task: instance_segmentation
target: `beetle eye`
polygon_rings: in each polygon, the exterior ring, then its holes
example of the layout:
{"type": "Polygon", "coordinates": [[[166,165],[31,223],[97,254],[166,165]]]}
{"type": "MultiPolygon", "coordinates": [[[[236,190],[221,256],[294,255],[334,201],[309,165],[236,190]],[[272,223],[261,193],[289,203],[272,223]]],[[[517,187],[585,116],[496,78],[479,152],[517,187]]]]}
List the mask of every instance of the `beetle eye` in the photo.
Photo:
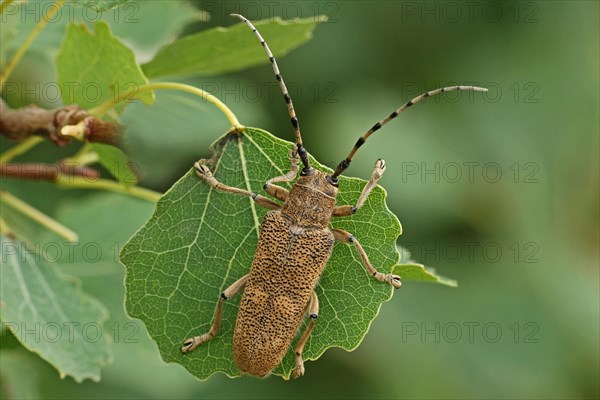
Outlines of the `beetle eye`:
{"type": "Polygon", "coordinates": [[[338,178],[336,177],[332,177],[331,175],[327,175],[326,179],[332,186],[337,187],[338,187],[338,178]]]}

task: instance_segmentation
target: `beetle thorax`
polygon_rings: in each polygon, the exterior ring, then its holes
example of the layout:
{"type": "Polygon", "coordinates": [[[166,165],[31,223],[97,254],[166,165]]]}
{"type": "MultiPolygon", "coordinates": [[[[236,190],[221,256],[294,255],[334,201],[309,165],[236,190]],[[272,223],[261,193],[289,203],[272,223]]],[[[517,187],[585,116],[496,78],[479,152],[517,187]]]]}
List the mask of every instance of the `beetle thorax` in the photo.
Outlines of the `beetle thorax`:
{"type": "Polygon", "coordinates": [[[285,215],[294,221],[298,226],[304,226],[327,227],[329,223],[336,201],[336,197],[338,189],[327,181],[326,174],[315,169],[312,174],[308,176],[301,176],[292,188],[289,194],[288,198],[281,211],[285,215]]]}

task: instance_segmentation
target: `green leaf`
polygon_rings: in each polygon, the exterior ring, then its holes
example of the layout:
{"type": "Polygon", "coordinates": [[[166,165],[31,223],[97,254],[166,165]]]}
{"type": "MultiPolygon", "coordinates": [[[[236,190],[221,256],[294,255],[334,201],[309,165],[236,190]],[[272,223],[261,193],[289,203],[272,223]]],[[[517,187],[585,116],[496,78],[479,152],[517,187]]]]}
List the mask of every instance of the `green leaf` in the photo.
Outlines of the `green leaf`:
{"type": "MultiPolygon", "coordinates": [[[[142,320],[158,346],[163,360],[181,364],[199,379],[206,379],[218,370],[230,376],[240,376],[231,354],[232,336],[240,295],[225,303],[223,320],[219,335],[190,354],[182,355],[179,350],[185,338],[208,331],[220,293],[249,270],[257,244],[260,222],[266,212],[247,198],[214,191],[190,171],[171,188],[158,203],[156,211],[150,220],[124,247],[120,257],[126,268],[126,307],[129,314],[142,320]]],[[[327,349],[334,346],[352,350],[361,342],[383,302],[391,298],[393,289],[388,285],[375,281],[366,271],[356,250],[347,244],[336,243],[333,254],[322,276],[316,291],[320,301],[319,319],[305,348],[304,359],[315,360],[327,349]]],[[[289,171],[288,153],[294,144],[276,138],[267,132],[247,127],[243,135],[228,134],[213,145],[215,156],[213,170],[216,178],[226,184],[260,193],[265,180],[289,171]]],[[[382,272],[388,272],[400,261],[395,242],[402,231],[398,220],[385,206],[385,190],[377,186],[356,216],[334,219],[331,226],[349,231],[358,238],[375,266],[382,272]]],[[[354,204],[366,182],[360,179],[340,177],[338,204],[354,204]]],[[[290,350],[274,374],[289,378],[293,365],[293,355],[290,350]]],[[[326,168],[312,160],[312,166],[322,170],[326,168]]]]}
{"type": "MultiPolygon", "coordinates": [[[[83,108],[90,108],[110,99],[127,93],[148,82],[135,60],[134,53],[117,38],[112,35],[108,23],[98,21],[95,25],[95,32],[90,32],[85,25],[75,24],[70,25],[57,57],[57,70],[58,80],[64,103],[77,103],[83,108]]],[[[148,92],[136,96],[147,104],[152,104],[154,100],[154,93],[148,92]]]]}
{"type": "Polygon", "coordinates": [[[138,0],[126,4],[119,11],[118,17],[109,16],[105,19],[109,22],[115,35],[126,40],[129,45],[144,59],[139,61],[149,61],[162,46],[173,41],[183,30],[188,23],[207,20],[211,17],[204,11],[194,7],[190,1],[152,1],[138,0]]]}
{"type": "Polygon", "coordinates": [[[0,236],[0,243],[2,262],[0,290],[1,313],[0,318],[11,330],[24,347],[38,354],[56,368],[62,377],[70,375],[79,383],[88,377],[95,381],[100,381],[100,368],[109,362],[111,356],[107,339],[102,332],[102,325],[108,317],[107,311],[97,300],[84,294],[75,281],[62,275],[55,264],[45,261],[40,255],[29,250],[22,243],[0,236]]]}
{"type": "Polygon", "coordinates": [[[91,147],[98,155],[100,159],[100,164],[107,169],[116,180],[128,186],[137,184],[138,178],[133,168],[133,165],[129,160],[126,154],[120,149],[116,147],[108,145],[96,143],[92,143],[91,147]]]}
{"type": "MultiPolygon", "coordinates": [[[[173,40],[182,30],[186,24],[195,20],[207,20],[207,13],[194,7],[189,1],[158,1],[150,2],[143,0],[130,1],[120,0],[98,2],[94,0],[84,0],[92,5],[82,7],[83,1],[66,2],[52,20],[32,44],[27,53],[50,53],[54,56],[64,37],[67,24],[71,22],[87,23],[101,19],[109,23],[114,35],[124,40],[141,56],[150,58],[160,46],[173,40]],[[114,7],[109,10],[98,11],[93,6],[97,4],[105,8],[118,2],[120,7],[114,7]]],[[[14,50],[25,41],[26,37],[34,28],[41,17],[41,12],[49,9],[48,0],[29,0],[25,2],[15,2],[9,5],[2,16],[2,29],[0,29],[0,53],[14,50]],[[18,27],[17,37],[6,42],[2,40],[13,26],[18,27]]]]}
{"type": "Polygon", "coordinates": [[[414,281],[421,281],[437,283],[452,287],[457,287],[458,285],[457,281],[436,274],[434,269],[425,267],[424,265],[416,263],[407,263],[405,264],[399,264],[393,267],[393,273],[401,276],[403,281],[409,280],[414,281]]]}
{"type": "MultiPolygon", "coordinates": [[[[227,28],[220,27],[208,29],[199,33],[187,36],[161,48],[152,61],[142,65],[143,70],[149,78],[154,78],[166,76],[211,75],[229,73],[269,62],[261,46],[257,46],[257,38],[244,23],[239,23],[227,28]]],[[[266,20],[258,21],[254,24],[260,31],[275,56],[282,56],[309,40],[317,24],[325,21],[326,17],[305,18],[292,22],[285,22],[278,18],[270,21],[266,20]]]]}

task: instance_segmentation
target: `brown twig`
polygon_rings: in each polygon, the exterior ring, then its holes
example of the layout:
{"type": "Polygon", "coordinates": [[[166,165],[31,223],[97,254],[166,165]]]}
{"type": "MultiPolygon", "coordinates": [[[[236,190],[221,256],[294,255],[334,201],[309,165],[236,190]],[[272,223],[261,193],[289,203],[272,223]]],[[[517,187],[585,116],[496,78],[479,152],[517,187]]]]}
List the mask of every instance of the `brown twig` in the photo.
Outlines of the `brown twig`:
{"type": "Polygon", "coordinates": [[[0,98],[0,134],[4,135],[11,140],[23,140],[34,135],[46,137],[55,144],[63,146],[70,142],[71,137],[63,135],[60,131],[66,126],[80,125],[83,130],[83,138],[89,142],[109,144],[118,147],[122,146],[123,126],[118,124],[105,121],[91,116],[87,111],[82,109],[77,105],[69,105],[53,110],[46,110],[34,105],[29,106],[18,109],[12,109],[0,98]]]}

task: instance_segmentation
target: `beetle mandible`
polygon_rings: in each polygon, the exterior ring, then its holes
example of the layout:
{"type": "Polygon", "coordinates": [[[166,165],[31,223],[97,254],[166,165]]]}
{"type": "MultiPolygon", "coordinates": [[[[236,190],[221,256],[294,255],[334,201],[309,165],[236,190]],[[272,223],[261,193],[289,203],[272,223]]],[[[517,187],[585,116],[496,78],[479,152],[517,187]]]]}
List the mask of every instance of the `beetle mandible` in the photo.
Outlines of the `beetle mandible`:
{"type": "Polygon", "coordinates": [[[236,321],[233,339],[233,356],[238,367],[244,373],[260,377],[266,376],[279,365],[290,346],[307,312],[310,320],[294,348],[295,358],[294,379],[304,374],[303,350],[317,319],[319,307],[315,287],[331,255],[335,240],[354,245],[367,271],[374,279],[397,288],[401,286],[400,276],[382,273],[374,268],[360,243],[351,233],[328,227],[331,217],[350,216],[359,210],[387,168],[383,160],[377,160],[371,177],[354,205],[335,206],[338,189],[338,178],[349,166],[356,152],[369,136],[412,105],[430,96],[453,90],[487,91],[487,89],[474,86],[452,86],[429,91],[409,101],[377,123],[358,140],[348,155],[331,174],[314,169],[310,165],[307,152],[303,145],[298,121],[293,104],[272,52],[258,31],[249,20],[238,14],[231,14],[247,24],[256,35],[268,56],[287,105],[297,144],[290,152],[291,169],[287,174],[268,180],[263,187],[267,194],[283,202],[279,204],[264,196],[218,182],[207,167],[200,162],[195,163],[196,174],[215,190],[251,197],[256,203],[270,210],[262,221],[258,244],[249,274],[240,278],[222,293],[218,302],[213,323],[208,332],[185,340],[181,352],[187,353],[213,338],[218,332],[222,316],[222,303],[244,289],[236,321]],[[290,191],[274,183],[293,181],[298,174],[300,161],[304,167],[290,191]]]}

